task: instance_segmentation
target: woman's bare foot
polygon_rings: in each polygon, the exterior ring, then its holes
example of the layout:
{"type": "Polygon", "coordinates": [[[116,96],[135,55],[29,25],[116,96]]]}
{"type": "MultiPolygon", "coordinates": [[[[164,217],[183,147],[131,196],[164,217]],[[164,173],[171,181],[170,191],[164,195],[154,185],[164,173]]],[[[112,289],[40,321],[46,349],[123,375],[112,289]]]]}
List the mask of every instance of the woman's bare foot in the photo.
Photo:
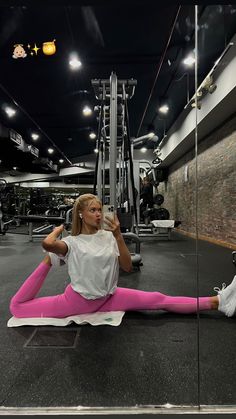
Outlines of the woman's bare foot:
{"type": "Polygon", "coordinates": [[[43,262],[49,265],[50,266],[52,266],[51,260],[49,255],[46,255],[44,259],[43,258],[43,262]]]}

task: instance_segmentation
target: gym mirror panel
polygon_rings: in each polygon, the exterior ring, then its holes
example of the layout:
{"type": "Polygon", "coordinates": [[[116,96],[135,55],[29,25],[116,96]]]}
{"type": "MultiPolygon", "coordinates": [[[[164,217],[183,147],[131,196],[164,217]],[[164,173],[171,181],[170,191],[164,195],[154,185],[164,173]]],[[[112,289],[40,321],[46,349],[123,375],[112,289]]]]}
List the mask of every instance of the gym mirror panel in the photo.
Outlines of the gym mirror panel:
{"type": "MultiPolygon", "coordinates": [[[[210,131],[209,144],[204,141],[206,134],[199,120],[198,105],[193,96],[198,81],[194,67],[188,69],[181,64],[187,53],[198,46],[200,57],[201,43],[196,45],[195,34],[196,8],[191,5],[176,7],[170,42],[165,53],[165,59],[148,104],[148,111],[139,135],[147,135],[146,128],[152,114],[152,127],[156,133],[155,140],[145,155],[134,139],[131,149],[133,164],[135,190],[132,203],[136,202],[138,219],[135,228],[121,227],[135,261],[139,251],[142,263],[134,265],[132,273],[121,272],[119,286],[164,294],[157,310],[127,311],[119,327],[69,324],[65,327],[24,325],[20,327],[5,327],[10,316],[8,306],[11,296],[44,256],[40,240],[53,229],[55,220],[70,225],[73,202],[82,193],[93,192],[93,175],[84,184],[82,174],[66,182],[63,176],[50,178],[50,186],[45,184],[45,176],[25,182],[17,172],[1,174],[9,183],[6,188],[2,182],[2,207],[6,231],[0,236],[1,272],[6,281],[1,284],[3,315],[1,319],[1,409],[13,409],[17,412],[70,413],[77,411],[114,413],[165,412],[197,411],[200,404],[213,404],[214,394],[205,389],[213,380],[214,350],[220,355],[218,328],[233,327],[220,313],[207,310],[207,297],[218,279],[229,269],[233,273],[231,255],[226,248],[205,240],[208,232],[211,239],[214,235],[210,230],[212,197],[206,194],[214,191],[215,172],[210,175],[201,168],[206,158],[205,170],[209,170],[210,160],[208,149],[220,143],[210,131]],[[170,111],[176,120],[170,124],[170,117],[157,111],[157,97],[160,90],[163,96],[159,99],[169,98],[170,111]],[[142,196],[146,177],[150,183],[153,196],[152,205],[147,204],[142,196]],[[129,243],[130,234],[138,234],[138,241],[129,243]],[[169,81],[164,77],[169,70],[172,75],[169,81]],[[206,403],[207,392],[213,396],[206,403]],[[211,346],[207,334],[212,334],[211,346]],[[179,47],[173,53],[173,44],[179,47]],[[31,216],[39,217],[33,223],[31,216]],[[173,98],[178,98],[177,108],[173,98]],[[201,200],[206,206],[200,208],[201,200]],[[208,179],[212,180],[207,190],[208,179]],[[206,358],[210,363],[205,366],[206,358]],[[202,218],[204,210],[206,218],[202,218]],[[200,304],[204,311],[199,310],[200,304]]],[[[10,22],[17,18],[29,23],[29,16],[36,16],[41,29],[55,19],[54,8],[45,6],[44,10],[36,5],[21,9],[8,8],[3,10],[10,22]]],[[[229,121],[225,132],[227,156],[231,168],[223,180],[217,171],[218,205],[223,209],[217,218],[218,233],[223,227],[221,215],[234,218],[229,206],[226,211],[220,199],[223,195],[221,179],[229,196],[234,197],[229,181],[232,177],[232,144],[228,133],[233,124],[229,121]]],[[[59,271],[52,270],[40,293],[40,297],[62,293],[69,282],[65,265],[59,271]]],[[[65,43],[71,39],[71,22],[77,23],[77,14],[88,23],[92,9],[85,9],[82,18],[80,8],[63,9],[57,6],[58,19],[62,18],[61,29],[66,32],[65,43]]],[[[122,60],[120,79],[133,78],[139,80],[146,71],[147,63],[141,63],[144,49],[136,64],[126,68],[126,59],[122,60]]],[[[109,33],[114,12],[113,6],[97,6],[94,13],[98,16],[102,31],[109,33]]],[[[91,70],[91,77],[109,77],[113,68],[108,64],[103,67],[109,73],[103,74],[100,68],[91,70]]],[[[203,21],[205,7],[201,8],[199,36],[206,25],[211,25],[210,15],[203,21]]],[[[44,67],[45,73],[37,71],[37,77],[47,73],[49,98],[54,81],[44,67]]],[[[147,99],[152,87],[150,80],[136,92],[144,91],[147,99]]],[[[152,78],[153,82],[157,73],[156,56],[152,55],[152,78]]],[[[124,6],[115,5],[118,16],[124,17],[124,6]]],[[[28,104],[36,100],[32,89],[32,97],[27,90],[28,104]]],[[[30,114],[24,114],[22,127],[27,126],[30,114]]],[[[158,14],[158,7],[150,6],[150,20],[154,12],[158,14]]],[[[209,84],[213,99],[219,90],[209,84]]],[[[160,36],[158,25],[154,22],[156,40],[160,36]]],[[[124,194],[129,202],[131,192],[127,186],[124,194]]],[[[142,8],[135,16],[140,23],[142,8]]],[[[3,90],[1,100],[6,99],[8,93],[3,90]]],[[[52,125],[50,132],[55,128],[59,132],[61,127],[52,125]]],[[[211,169],[218,170],[214,159],[211,169]]],[[[109,200],[109,181],[106,195],[109,200]]],[[[12,82],[12,100],[15,94],[12,82]]],[[[21,95],[24,104],[24,92],[22,88],[21,95]]],[[[68,149],[74,145],[72,140],[68,145],[68,149]]],[[[18,129],[17,122],[11,128],[18,129]]],[[[228,344],[229,356],[232,348],[228,344]]]]}
{"type": "Polygon", "coordinates": [[[198,252],[198,283],[199,297],[203,295],[219,296],[220,302],[218,310],[199,312],[199,404],[206,410],[217,408],[227,412],[236,405],[236,396],[235,377],[236,369],[234,360],[236,340],[235,317],[231,317],[235,311],[236,297],[236,285],[234,279],[236,272],[235,260],[236,240],[236,197],[235,190],[236,168],[236,131],[235,102],[236,88],[235,84],[236,30],[235,17],[236,5],[209,5],[198,11],[198,28],[197,51],[198,55],[197,124],[197,218],[198,252]]]}

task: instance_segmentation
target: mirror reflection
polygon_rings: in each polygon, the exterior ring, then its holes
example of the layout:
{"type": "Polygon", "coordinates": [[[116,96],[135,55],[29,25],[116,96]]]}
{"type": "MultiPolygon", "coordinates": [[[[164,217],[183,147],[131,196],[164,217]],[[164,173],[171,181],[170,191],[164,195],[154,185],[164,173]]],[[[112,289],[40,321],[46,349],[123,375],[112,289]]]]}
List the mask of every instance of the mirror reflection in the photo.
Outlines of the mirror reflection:
{"type": "MultiPolygon", "coordinates": [[[[231,73],[234,65],[234,6],[226,6],[158,5],[132,2],[124,5],[70,4],[25,5],[1,6],[2,35],[0,49],[4,58],[4,73],[0,81],[0,132],[2,146],[0,152],[0,233],[1,270],[4,281],[1,286],[2,320],[1,328],[3,385],[1,390],[2,408],[14,408],[18,411],[56,412],[72,413],[74,409],[108,411],[166,411],[170,412],[195,411],[205,405],[234,404],[234,394],[227,391],[234,371],[225,374],[225,393],[220,395],[214,390],[221,371],[212,372],[215,350],[219,357],[235,321],[228,318],[228,299],[226,310],[219,310],[219,297],[228,294],[221,290],[221,282],[231,283],[235,269],[232,260],[235,244],[233,179],[235,175],[235,152],[233,107],[234,81],[231,73]],[[219,342],[218,330],[226,325],[227,337],[219,342]],[[215,21],[220,31],[215,33],[215,21]],[[198,31],[196,43],[196,15],[198,31]]],[[[230,356],[232,348],[227,344],[230,356]]]]}
{"type": "Polygon", "coordinates": [[[219,299],[218,311],[213,313],[200,313],[199,355],[200,403],[204,405],[235,405],[236,395],[234,389],[234,368],[230,360],[233,355],[235,338],[234,321],[234,315],[236,307],[235,288],[235,261],[234,257],[236,241],[235,214],[236,201],[235,192],[236,149],[235,142],[235,84],[234,80],[235,68],[235,32],[234,17],[236,10],[234,5],[217,5],[206,7],[203,12],[198,14],[199,21],[198,44],[199,66],[198,113],[198,144],[197,161],[198,173],[197,180],[198,184],[197,189],[198,202],[197,206],[198,222],[198,267],[199,295],[203,295],[210,289],[214,290],[219,299]],[[203,57],[206,57],[205,67],[207,74],[201,72],[203,57]],[[215,368],[219,360],[221,368],[215,368]]]}

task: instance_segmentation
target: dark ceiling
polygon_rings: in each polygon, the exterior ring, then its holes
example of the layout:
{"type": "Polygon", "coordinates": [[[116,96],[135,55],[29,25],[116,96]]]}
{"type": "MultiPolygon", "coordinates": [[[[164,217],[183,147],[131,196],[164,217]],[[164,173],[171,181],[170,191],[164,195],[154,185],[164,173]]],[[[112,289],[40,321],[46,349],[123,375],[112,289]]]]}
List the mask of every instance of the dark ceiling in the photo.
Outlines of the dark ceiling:
{"type": "MultiPolygon", "coordinates": [[[[0,159],[2,168],[9,169],[15,166],[21,171],[37,172],[52,171],[44,164],[42,159],[50,158],[57,165],[60,158],[64,158],[64,168],[77,157],[94,153],[95,141],[89,138],[90,131],[97,132],[98,124],[95,111],[89,118],[82,115],[82,107],[87,104],[93,109],[98,103],[90,80],[97,78],[108,79],[113,71],[119,79],[137,79],[137,84],[133,98],[129,102],[129,120],[131,137],[138,137],[154,129],[160,140],[177,118],[187,101],[186,70],[183,66],[182,61],[186,54],[194,48],[194,5],[161,4],[156,1],[98,1],[64,1],[30,2],[10,1],[0,3],[0,56],[1,64],[0,87],[0,124],[4,127],[13,129],[21,135],[28,145],[32,144],[39,149],[39,159],[35,159],[28,153],[21,152],[8,140],[1,139],[0,159]],[[77,52],[83,66],[78,71],[71,71],[68,63],[71,52],[77,52]],[[56,50],[55,55],[45,55],[42,50],[42,43],[55,40],[56,50]],[[165,120],[158,114],[157,109],[163,100],[167,100],[171,110],[165,120]],[[27,54],[25,58],[13,58],[14,45],[22,44],[27,54]],[[2,108],[6,105],[13,106],[17,112],[15,116],[9,119],[2,108]],[[31,138],[31,132],[38,132],[41,136],[36,143],[31,138]],[[47,147],[54,147],[55,153],[49,156],[47,152],[47,147]],[[36,45],[39,49],[37,54],[31,49],[36,45]]],[[[235,8],[231,6],[210,6],[198,5],[199,23],[199,46],[201,53],[199,64],[199,83],[207,74],[220,54],[235,32],[235,8]]],[[[194,70],[189,70],[189,94],[192,95],[194,90],[194,70]]]]}

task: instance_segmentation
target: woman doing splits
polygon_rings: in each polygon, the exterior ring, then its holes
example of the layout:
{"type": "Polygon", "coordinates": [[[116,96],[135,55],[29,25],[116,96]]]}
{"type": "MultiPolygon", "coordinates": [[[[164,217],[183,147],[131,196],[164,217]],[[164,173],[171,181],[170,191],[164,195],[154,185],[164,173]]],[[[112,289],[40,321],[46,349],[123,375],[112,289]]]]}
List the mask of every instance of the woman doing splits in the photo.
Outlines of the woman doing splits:
{"type": "Polygon", "coordinates": [[[222,290],[215,288],[214,290],[218,292],[218,296],[202,297],[196,298],[181,296],[170,296],[157,292],[148,292],[140,290],[117,287],[119,272],[119,267],[129,273],[132,269],[132,263],[130,253],[121,234],[119,221],[116,214],[113,219],[106,217],[107,229],[101,229],[102,213],[102,205],[98,198],[91,194],[83,194],[76,200],[73,208],[72,227],[71,235],[62,239],[58,239],[64,229],[63,225],[55,228],[42,242],[42,246],[48,253],[41,263],[26,280],[11,300],[10,309],[13,316],[20,318],[46,317],[63,318],[75,315],[96,312],[123,311],[154,310],[163,310],[171,312],[189,314],[201,310],[219,310],[229,317],[234,315],[236,308],[236,276],[227,288],[224,283],[222,290]],[[43,284],[51,266],[59,266],[61,259],[67,262],[70,281],[63,294],[43,297],[36,297],[43,284]]]}

